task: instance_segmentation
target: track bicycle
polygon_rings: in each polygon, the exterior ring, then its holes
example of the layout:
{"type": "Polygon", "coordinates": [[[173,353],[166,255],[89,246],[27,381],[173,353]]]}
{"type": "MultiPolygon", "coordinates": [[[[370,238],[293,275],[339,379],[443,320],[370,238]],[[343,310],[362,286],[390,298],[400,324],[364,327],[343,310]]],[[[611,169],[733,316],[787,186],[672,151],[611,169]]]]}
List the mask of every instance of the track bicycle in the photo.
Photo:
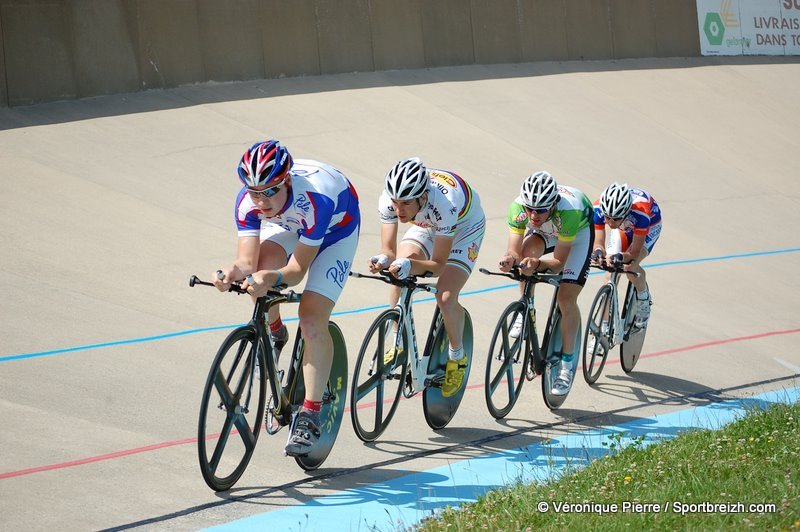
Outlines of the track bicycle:
{"type": "MultiPolygon", "coordinates": [[[[537,375],[541,375],[542,394],[545,403],[551,411],[560,408],[568,395],[554,395],[552,389],[561,361],[562,340],[561,327],[561,314],[556,300],[562,274],[535,272],[531,275],[523,275],[517,265],[508,272],[494,272],[481,268],[480,272],[487,275],[503,276],[524,284],[521,298],[507,306],[499,318],[490,342],[485,377],[485,399],[490,414],[497,419],[505,417],[512,409],[518,399],[525,380],[532,381],[537,375]],[[533,290],[537,283],[546,283],[555,287],[541,344],[538,340],[533,290]],[[509,333],[519,316],[523,318],[521,332],[517,338],[512,338],[509,333]]],[[[576,352],[580,347],[581,327],[579,323],[575,340],[576,352]]],[[[578,356],[573,357],[573,371],[577,368],[578,356]]]]}
{"type": "MultiPolygon", "coordinates": [[[[302,294],[279,286],[256,299],[251,321],[233,330],[222,343],[212,363],[201,399],[198,429],[198,455],[201,472],[208,486],[216,491],[228,490],[236,483],[244,472],[254,452],[264,422],[266,432],[272,435],[288,424],[290,437],[294,430],[297,414],[304,400],[305,390],[302,368],[304,342],[299,328],[294,342],[286,371],[278,369],[278,353],[268,323],[267,313],[270,307],[283,303],[299,303],[302,294]],[[267,385],[271,391],[267,400],[267,385]]],[[[305,470],[314,470],[324,462],[334,445],[343,415],[347,389],[347,366],[346,345],[340,328],[334,322],[328,322],[334,348],[333,361],[320,415],[321,423],[319,440],[308,455],[295,456],[296,463],[305,470]]],[[[215,286],[192,275],[188,285],[215,286]]],[[[238,282],[233,282],[228,292],[247,293],[238,282]]]]}
{"type": "Polygon", "coordinates": [[[417,275],[402,280],[397,279],[387,270],[382,270],[378,276],[349,272],[352,277],[379,280],[401,288],[400,296],[396,306],[381,313],[370,326],[362,343],[356,362],[351,385],[350,408],[353,427],[358,437],[365,442],[374,441],[384,432],[395,414],[401,394],[408,399],[422,390],[423,410],[426,422],[434,430],[444,428],[456,413],[465,391],[471,365],[473,334],[471,317],[465,308],[463,343],[465,356],[470,357],[461,389],[448,398],[441,394],[448,354],[449,339],[437,305],[423,351],[418,350],[412,307],[413,294],[421,291],[436,294],[436,286],[418,281],[417,275]]]}
{"type": "Polygon", "coordinates": [[[635,288],[632,282],[628,282],[624,303],[620,313],[619,308],[617,283],[620,273],[638,277],[639,273],[626,271],[621,267],[613,267],[592,262],[590,266],[610,273],[610,278],[598,291],[592,303],[584,336],[583,363],[583,372],[586,382],[591,385],[595,383],[602,372],[609,353],[616,345],[620,345],[620,362],[624,371],[629,374],[634,368],[640,356],[647,328],[647,324],[640,328],[634,324],[638,308],[635,288]]]}

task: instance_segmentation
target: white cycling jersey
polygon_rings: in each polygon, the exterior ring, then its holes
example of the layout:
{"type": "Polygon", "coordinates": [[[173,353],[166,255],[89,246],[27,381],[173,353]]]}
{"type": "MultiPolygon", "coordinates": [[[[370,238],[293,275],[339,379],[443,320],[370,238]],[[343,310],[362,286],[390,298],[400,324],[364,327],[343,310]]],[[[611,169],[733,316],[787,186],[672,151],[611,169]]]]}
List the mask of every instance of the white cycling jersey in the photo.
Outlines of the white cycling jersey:
{"type": "MultiPolygon", "coordinates": [[[[430,183],[427,202],[409,223],[424,229],[433,229],[436,236],[455,237],[459,231],[472,226],[485,218],[478,196],[464,180],[456,174],[445,170],[429,169],[430,183]]],[[[394,211],[390,198],[384,189],[379,199],[379,215],[382,223],[398,223],[398,217],[394,211]]]]}

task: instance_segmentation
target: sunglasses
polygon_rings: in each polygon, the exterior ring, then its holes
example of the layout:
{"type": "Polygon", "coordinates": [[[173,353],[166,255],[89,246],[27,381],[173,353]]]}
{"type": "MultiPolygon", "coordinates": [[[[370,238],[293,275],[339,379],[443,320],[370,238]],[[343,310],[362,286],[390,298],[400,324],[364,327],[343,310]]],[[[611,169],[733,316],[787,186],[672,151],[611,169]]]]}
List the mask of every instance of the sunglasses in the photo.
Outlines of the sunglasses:
{"type": "Polygon", "coordinates": [[[248,187],[247,190],[251,195],[263,197],[270,198],[277,194],[281,187],[283,186],[285,179],[284,179],[274,186],[263,190],[256,190],[248,187]]]}
{"type": "Polygon", "coordinates": [[[612,217],[604,216],[605,219],[608,220],[616,222],[620,222],[625,219],[623,218],[625,217],[612,217]]]}
{"type": "Polygon", "coordinates": [[[527,211],[539,214],[544,214],[550,211],[551,207],[543,208],[531,208],[526,206],[524,207],[527,211]]]}

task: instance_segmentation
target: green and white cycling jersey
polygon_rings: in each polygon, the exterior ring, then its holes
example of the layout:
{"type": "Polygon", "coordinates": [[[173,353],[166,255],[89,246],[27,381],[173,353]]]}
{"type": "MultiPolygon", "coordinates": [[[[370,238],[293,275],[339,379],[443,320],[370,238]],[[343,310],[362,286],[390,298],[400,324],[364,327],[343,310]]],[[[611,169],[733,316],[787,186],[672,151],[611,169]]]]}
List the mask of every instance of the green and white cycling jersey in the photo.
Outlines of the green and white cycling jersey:
{"type": "Polygon", "coordinates": [[[560,196],[554,212],[548,221],[538,228],[531,226],[521,198],[517,197],[509,206],[507,217],[507,222],[511,232],[517,234],[525,234],[526,229],[530,228],[534,232],[542,235],[549,245],[554,245],[555,241],[572,242],[581,230],[588,228],[592,225],[593,208],[591,202],[585,194],[576,188],[558,185],[558,191],[560,196]]]}

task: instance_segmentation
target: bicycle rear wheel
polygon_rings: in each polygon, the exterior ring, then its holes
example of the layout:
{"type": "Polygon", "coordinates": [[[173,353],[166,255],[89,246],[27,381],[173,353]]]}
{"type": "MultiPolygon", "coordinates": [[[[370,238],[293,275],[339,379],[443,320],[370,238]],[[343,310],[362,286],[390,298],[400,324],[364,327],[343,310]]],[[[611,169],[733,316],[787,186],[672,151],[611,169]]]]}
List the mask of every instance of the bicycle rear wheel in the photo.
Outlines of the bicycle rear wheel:
{"type": "MultiPolygon", "coordinates": [[[[321,425],[320,430],[321,435],[318,442],[309,454],[295,457],[297,464],[306,471],[317,469],[326,459],[332,450],[339,431],[346,403],[347,385],[347,361],[346,346],[342,332],[336,323],[329,321],[329,330],[333,343],[333,360],[329,378],[320,414],[321,425]]],[[[302,371],[298,371],[297,382],[291,395],[291,403],[297,411],[302,405],[305,397],[305,389],[302,371]]],[[[298,355],[302,361],[304,343],[300,339],[295,348],[300,351],[298,355]]]]}
{"type": "MultiPolygon", "coordinates": [[[[485,397],[488,410],[494,418],[499,419],[504,417],[511,411],[517,400],[524,382],[529,364],[529,354],[525,346],[525,339],[522,334],[516,339],[510,337],[509,332],[518,316],[524,316],[526,312],[526,305],[520,301],[516,301],[507,306],[498,321],[490,343],[485,376],[485,397]]],[[[530,335],[533,324],[529,321],[524,328],[526,333],[530,335]]]]}
{"type": "MultiPolygon", "coordinates": [[[[472,321],[468,312],[464,308],[465,314],[462,341],[465,355],[468,359],[461,389],[450,397],[443,397],[441,387],[426,385],[423,395],[423,410],[426,421],[432,429],[437,430],[445,427],[456,413],[465,392],[472,363],[473,335],[472,321]]],[[[443,379],[448,358],[449,340],[438,306],[433,318],[425,352],[430,354],[427,372],[427,376],[436,375],[436,379],[443,379]]]]}
{"type": "Polygon", "coordinates": [[[620,359],[621,365],[626,374],[632,372],[639,359],[642,350],[647,328],[647,323],[642,329],[635,326],[635,319],[638,308],[636,297],[636,291],[632,283],[628,283],[623,311],[625,331],[624,340],[620,347],[620,359]]]}
{"type": "MultiPolygon", "coordinates": [[[[549,327],[551,332],[547,335],[548,341],[542,353],[545,359],[545,366],[542,378],[542,392],[544,401],[550,410],[554,410],[562,406],[568,395],[557,395],[552,393],[553,384],[556,378],[558,370],[560,366],[560,358],[555,356],[556,353],[561,353],[563,342],[561,327],[562,316],[557,305],[555,305],[549,327]]],[[[581,338],[582,332],[581,323],[579,322],[575,334],[575,352],[579,352],[581,345],[581,338]]],[[[577,369],[577,365],[579,360],[579,356],[574,356],[572,363],[572,368],[573,372],[577,369]]]]}
{"type": "Polygon", "coordinates": [[[253,454],[261,429],[264,411],[267,385],[265,375],[254,375],[257,365],[260,373],[265,371],[265,353],[253,327],[248,325],[236,329],[230,333],[219,349],[210,369],[201,400],[198,429],[198,455],[201,472],[208,486],[217,492],[227,490],[235,484],[244,472],[253,454]]]}
{"type": "Polygon", "coordinates": [[[399,403],[399,399],[407,369],[407,349],[405,334],[394,340],[395,331],[399,330],[400,310],[390,309],[380,314],[370,326],[362,343],[354,370],[350,400],[351,421],[356,435],[364,442],[373,441],[379,437],[390,423],[399,403]],[[386,364],[385,355],[391,348],[400,349],[399,355],[386,364]]]}
{"type": "Polygon", "coordinates": [[[612,287],[605,283],[598,291],[591,306],[585,331],[582,351],[583,371],[584,378],[589,385],[594,384],[601,374],[607,359],[610,343],[609,335],[602,333],[602,322],[610,320],[610,304],[612,292],[612,287]],[[594,339],[594,346],[590,353],[589,348],[591,338],[594,339]]]}

